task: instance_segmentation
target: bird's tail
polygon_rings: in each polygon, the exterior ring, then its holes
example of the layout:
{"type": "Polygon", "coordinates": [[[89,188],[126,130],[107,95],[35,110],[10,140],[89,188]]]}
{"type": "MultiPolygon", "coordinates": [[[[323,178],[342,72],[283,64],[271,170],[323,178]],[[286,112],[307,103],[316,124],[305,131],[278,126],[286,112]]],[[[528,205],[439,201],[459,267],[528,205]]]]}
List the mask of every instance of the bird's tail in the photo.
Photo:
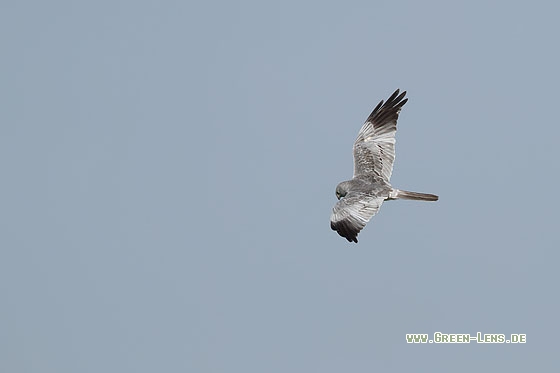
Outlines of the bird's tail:
{"type": "Polygon", "coordinates": [[[390,192],[389,199],[406,199],[410,200],[431,201],[436,201],[440,198],[437,195],[407,191],[394,189],[390,192]]]}

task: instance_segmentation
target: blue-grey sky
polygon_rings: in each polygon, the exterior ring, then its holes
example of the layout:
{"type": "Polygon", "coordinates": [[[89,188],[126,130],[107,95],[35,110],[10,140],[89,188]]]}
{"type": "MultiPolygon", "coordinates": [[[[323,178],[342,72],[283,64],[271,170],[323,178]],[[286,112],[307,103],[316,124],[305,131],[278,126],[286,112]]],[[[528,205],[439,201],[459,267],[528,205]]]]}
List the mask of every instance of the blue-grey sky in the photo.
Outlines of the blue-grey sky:
{"type": "Polygon", "coordinates": [[[558,117],[560,6],[551,2],[469,1],[237,2],[129,1],[4,1],[0,6],[0,102],[0,207],[0,372],[279,372],[504,371],[545,371],[553,365],[559,343],[558,250],[558,117]],[[352,176],[352,143],[371,109],[398,88],[408,91],[409,100],[399,118],[393,186],[440,195],[439,202],[388,201],[359,236],[359,244],[351,244],[329,229],[336,184],[352,176]],[[406,344],[405,333],[526,333],[527,344],[406,344]]]}

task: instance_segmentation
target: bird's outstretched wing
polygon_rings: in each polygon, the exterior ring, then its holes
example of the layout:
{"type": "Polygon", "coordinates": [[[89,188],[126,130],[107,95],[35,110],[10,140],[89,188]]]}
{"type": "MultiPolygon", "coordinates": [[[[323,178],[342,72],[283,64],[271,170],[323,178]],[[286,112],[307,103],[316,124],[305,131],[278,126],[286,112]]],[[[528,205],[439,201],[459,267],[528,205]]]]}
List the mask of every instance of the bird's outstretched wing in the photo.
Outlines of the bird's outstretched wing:
{"type": "Polygon", "coordinates": [[[337,231],[339,235],[345,238],[350,242],[358,242],[357,238],[358,234],[378,211],[384,201],[384,197],[376,197],[370,196],[360,193],[349,193],[348,195],[337,202],[333,209],[330,221],[331,227],[333,230],[337,231]]]}
{"type": "Polygon", "coordinates": [[[406,90],[399,95],[398,88],[389,98],[385,103],[381,101],[372,112],[362,127],[354,144],[353,150],[354,156],[354,177],[361,175],[375,175],[379,176],[384,180],[389,183],[391,177],[395,155],[395,140],[396,126],[401,107],[409,100],[404,98],[406,94],[406,90]]]}

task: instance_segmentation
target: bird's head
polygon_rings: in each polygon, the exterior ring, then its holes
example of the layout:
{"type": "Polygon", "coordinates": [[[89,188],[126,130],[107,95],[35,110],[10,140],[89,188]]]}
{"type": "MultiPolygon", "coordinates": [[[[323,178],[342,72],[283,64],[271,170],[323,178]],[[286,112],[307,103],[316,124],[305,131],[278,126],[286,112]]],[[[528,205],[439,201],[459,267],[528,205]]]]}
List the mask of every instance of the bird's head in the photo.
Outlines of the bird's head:
{"type": "Polygon", "coordinates": [[[346,181],[339,183],[336,188],[336,195],[337,199],[339,199],[344,198],[347,194],[349,190],[349,181],[346,181]]]}

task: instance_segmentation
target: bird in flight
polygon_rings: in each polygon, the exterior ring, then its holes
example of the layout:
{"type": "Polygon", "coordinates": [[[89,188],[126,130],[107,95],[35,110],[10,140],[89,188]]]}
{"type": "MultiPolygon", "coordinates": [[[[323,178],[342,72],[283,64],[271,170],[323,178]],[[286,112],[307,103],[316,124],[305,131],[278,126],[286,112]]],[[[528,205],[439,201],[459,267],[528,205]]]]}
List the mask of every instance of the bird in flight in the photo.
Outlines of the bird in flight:
{"type": "Polygon", "coordinates": [[[385,200],[404,199],[426,201],[438,201],[438,196],[431,194],[420,193],[401,190],[392,187],[390,182],[395,156],[395,137],[397,120],[401,109],[409,99],[405,97],[406,91],[399,94],[398,88],[385,102],[381,101],[369,116],[359,132],[353,147],[354,165],[353,179],[339,183],[336,188],[336,195],[339,201],[334,206],[330,220],[331,228],[350,242],[358,242],[357,237],[359,233],[377,212],[385,200]]]}

